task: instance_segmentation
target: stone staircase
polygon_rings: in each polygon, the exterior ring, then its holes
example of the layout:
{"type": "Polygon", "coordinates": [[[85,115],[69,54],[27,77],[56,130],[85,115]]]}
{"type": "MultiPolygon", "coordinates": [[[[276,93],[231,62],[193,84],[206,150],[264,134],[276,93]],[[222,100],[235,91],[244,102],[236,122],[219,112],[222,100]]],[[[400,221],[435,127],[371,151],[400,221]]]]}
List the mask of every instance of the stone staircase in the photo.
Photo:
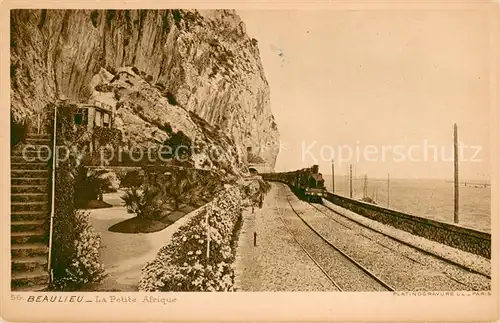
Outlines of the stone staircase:
{"type": "Polygon", "coordinates": [[[11,151],[11,291],[41,291],[46,289],[49,283],[48,262],[48,246],[50,211],[50,181],[51,173],[50,168],[49,147],[51,147],[51,136],[47,134],[34,134],[28,133],[24,141],[15,146],[11,151]],[[35,145],[27,150],[23,157],[23,149],[28,145],[35,145]]]}

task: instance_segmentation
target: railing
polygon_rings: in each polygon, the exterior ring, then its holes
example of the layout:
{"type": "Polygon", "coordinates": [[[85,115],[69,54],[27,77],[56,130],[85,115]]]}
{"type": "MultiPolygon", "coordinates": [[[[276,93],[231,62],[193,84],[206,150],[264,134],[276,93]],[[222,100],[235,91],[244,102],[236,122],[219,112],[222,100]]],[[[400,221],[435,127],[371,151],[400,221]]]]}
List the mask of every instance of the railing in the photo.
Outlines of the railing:
{"type": "Polygon", "coordinates": [[[53,132],[52,139],[53,143],[52,148],[52,176],[51,181],[52,179],[51,192],[51,208],[49,230],[49,239],[48,262],[48,270],[50,277],[50,281],[52,284],[53,276],[51,269],[52,259],[53,230],[55,207],[55,194],[56,176],[55,178],[56,170],[56,155],[55,157],[57,139],[56,141],[57,125],[57,106],[54,106],[53,117],[53,132]]]}

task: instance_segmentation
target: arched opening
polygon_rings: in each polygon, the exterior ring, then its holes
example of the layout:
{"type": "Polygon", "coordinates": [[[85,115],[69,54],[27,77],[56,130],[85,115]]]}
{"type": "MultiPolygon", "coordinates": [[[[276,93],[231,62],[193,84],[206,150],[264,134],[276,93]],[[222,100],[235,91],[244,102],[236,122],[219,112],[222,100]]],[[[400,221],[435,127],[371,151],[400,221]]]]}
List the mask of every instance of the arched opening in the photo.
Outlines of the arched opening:
{"type": "Polygon", "coordinates": [[[258,173],[257,169],[253,168],[249,168],[250,175],[251,174],[258,174],[258,173]]]}

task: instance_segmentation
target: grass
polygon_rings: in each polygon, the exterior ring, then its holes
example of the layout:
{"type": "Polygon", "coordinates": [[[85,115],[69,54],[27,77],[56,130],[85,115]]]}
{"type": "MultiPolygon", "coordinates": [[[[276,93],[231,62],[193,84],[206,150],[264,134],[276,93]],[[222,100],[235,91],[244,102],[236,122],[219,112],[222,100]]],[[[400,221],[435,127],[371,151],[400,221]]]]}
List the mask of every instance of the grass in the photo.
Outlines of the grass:
{"type": "Polygon", "coordinates": [[[196,209],[197,208],[190,206],[186,205],[181,208],[170,213],[164,217],[158,220],[153,220],[143,219],[136,217],[131,218],[115,224],[108,229],[109,231],[117,233],[151,233],[160,231],[164,229],[175,222],[182,217],[196,209]]]}
{"type": "Polygon", "coordinates": [[[108,208],[112,207],[112,205],[106,202],[98,200],[89,200],[86,205],[83,205],[82,209],[95,209],[108,208]]]}
{"type": "Polygon", "coordinates": [[[164,229],[174,222],[169,220],[168,216],[158,220],[153,220],[143,219],[136,217],[131,218],[115,224],[108,229],[109,231],[117,233],[151,233],[160,231],[164,229]]]}

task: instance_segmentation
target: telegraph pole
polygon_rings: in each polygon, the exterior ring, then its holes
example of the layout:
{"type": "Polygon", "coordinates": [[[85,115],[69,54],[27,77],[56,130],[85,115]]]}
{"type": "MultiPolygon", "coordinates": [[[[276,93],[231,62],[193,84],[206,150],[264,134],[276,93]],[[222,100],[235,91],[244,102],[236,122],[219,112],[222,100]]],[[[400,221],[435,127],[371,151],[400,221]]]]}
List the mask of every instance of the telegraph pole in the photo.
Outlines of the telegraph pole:
{"type": "Polygon", "coordinates": [[[364,179],[363,195],[364,198],[368,196],[368,192],[367,179],[367,175],[365,172],[364,179]]]}
{"type": "Polygon", "coordinates": [[[332,160],[332,193],[335,193],[335,173],[334,160],[332,160]]]}
{"type": "Polygon", "coordinates": [[[390,174],[388,174],[387,187],[388,194],[387,197],[387,207],[391,206],[390,205],[390,174]]]}
{"type": "Polygon", "coordinates": [[[349,175],[349,183],[350,193],[350,197],[351,199],[353,194],[352,179],[352,164],[350,164],[349,175]]]}
{"type": "Polygon", "coordinates": [[[348,180],[349,176],[348,172],[349,173],[348,169],[346,169],[346,172],[344,176],[344,180],[345,192],[345,196],[348,196],[348,180]]]}
{"type": "Polygon", "coordinates": [[[454,223],[459,223],[459,179],[458,158],[458,134],[457,125],[455,122],[454,127],[454,223]]]}

